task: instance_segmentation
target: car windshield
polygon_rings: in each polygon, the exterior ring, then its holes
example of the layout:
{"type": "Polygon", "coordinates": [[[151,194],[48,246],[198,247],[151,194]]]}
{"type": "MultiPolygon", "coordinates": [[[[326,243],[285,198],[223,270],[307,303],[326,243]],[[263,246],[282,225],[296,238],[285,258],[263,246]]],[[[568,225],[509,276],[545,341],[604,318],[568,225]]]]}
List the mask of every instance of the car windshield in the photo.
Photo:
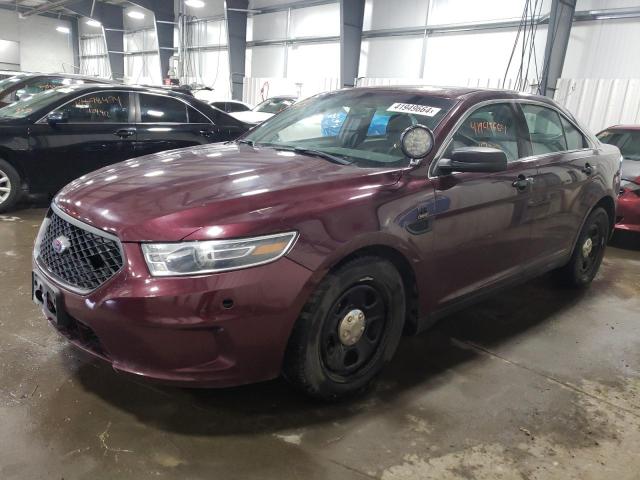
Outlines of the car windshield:
{"type": "Polygon", "coordinates": [[[73,92],[74,88],[70,86],[48,90],[32,95],[27,98],[15,102],[0,109],[0,118],[11,118],[17,119],[29,117],[29,115],[42,109],[73,92]]]}
{"type": "Polygon", "coordinates": [[[276,114],[290,106],[295,103],[295,99],[285,98],[271,98],[261,103],[254,108],[254,111],[258,112],[276,114]]]}
{"type": "Polygon", "coordinates": [[[258,146],[290,150],[306,153],[324,154],[324,158],[337,160],[341,163],[348,163],[362,167],[395,167],[408,165],[410,160],[403,153],[400,147],[400,136],[405,129],[412,125],[421,124],[433,130],[456,102],[427,93],[384,90],[377,91],[353,89],[316,96],[293,105],[285,111],[261,124],[244,137],[243,141],[258,146]]]}
{"type": "Polygon", "coordinates": [[[609,130],[599,134],[598,137],[601,142],[611,144],[617,146],[620,150],[622,155],[625,160],[640,161],[640,131],[623,131],[609,130]]]}

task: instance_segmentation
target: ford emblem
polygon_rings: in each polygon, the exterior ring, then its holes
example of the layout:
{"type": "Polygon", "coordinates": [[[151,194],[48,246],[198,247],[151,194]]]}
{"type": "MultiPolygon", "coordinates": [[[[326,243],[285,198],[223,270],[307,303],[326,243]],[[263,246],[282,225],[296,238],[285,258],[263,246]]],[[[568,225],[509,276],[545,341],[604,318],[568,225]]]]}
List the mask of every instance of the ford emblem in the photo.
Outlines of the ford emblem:
{"type": "Polygon", "coordinates": [[[53,250],[58,254],[62,254],[70,248],[71,244],[69,239],[66,236],[62,235],[53,240],[52,245],[53,250]]]}

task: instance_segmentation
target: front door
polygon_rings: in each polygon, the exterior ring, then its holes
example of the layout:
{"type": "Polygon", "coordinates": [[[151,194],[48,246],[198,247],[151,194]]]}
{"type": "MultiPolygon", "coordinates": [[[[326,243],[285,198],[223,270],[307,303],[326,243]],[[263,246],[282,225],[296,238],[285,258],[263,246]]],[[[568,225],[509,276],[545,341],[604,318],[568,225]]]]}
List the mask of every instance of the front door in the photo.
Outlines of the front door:
{"type": "Polygon", "coordinates": [[[443,307],[451,301],[465,297],[485,287],[491,286],[519,274],[528,255],[528,248],[531,234],[529,204],[531,193],[531,182],[537,172],[534,164],[524,159],[530,155],[530,148],[522,115],[512,103],[495,103],[478,108],[465,118],[456,131],[442,157],[447,158],[455,148],[474,146],[493,147],[504,151],[508,160],[508,167],[506,171],[495,173],[455,173],[438,176],[434,179],[438,208],[434,223],[434,257],[436,276],[433,287],[436,291],[437,305],[443,307]]]}
{"type": "Polygon", "coordinates": [[[70,181],[94,170],[132,157],[135,137],[135,125],[130,117],[130,93],[121,91],[100,91],[83,95],[56,109],[54,113],[59,114],[60,121],[51,124],[45,119],[32,125],[30,133],[30,144],[31,154],[42,168],[37,177],[43,188],[53,193],[70,181]]]}

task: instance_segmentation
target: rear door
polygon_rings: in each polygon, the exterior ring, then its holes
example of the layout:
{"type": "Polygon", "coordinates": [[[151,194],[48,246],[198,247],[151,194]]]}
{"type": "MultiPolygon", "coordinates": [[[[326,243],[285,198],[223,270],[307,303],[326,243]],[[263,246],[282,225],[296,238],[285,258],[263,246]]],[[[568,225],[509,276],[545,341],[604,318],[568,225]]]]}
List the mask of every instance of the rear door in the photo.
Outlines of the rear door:
{"type": "Polygon", "coordinates": [[[531,141],[532,156],[539,170],[533,185],[532,200],[530,208],[533,224],[530,250],[533,256],[541,263],[553,263],[564,259],[571,250],[575,239],[589,210],[594,202],[589,196],[589,183],[597,176],[598,160],[587,139],[574,124],[556,109],[538,104],[521,103],[521,107],[525,117],[531,141]]]}
{"type": "Polygon", "coordinates": [[[491,147],[503,150],[508,158],[508,167],[506,171],[494,173],[455,173],[433,177],[439,210],[434,223],[434,258],[437,280],[433,286],[437,293],[439,307],[443,307],[451,301],[468,296],[481,289],[507,280],[522,272],[522,265],[528,260],[531,231],[529,205],[531,197],[531,180],[537,172],[534,162],[527,160],[530,155],[527,133],[523,118],[513,103],[502,101],[478,107],[462,119],[441,158],[447,158],[456,148],[474,146],[491,147]]]}
{"type": "Polygon", "coordinates": [[[206,115],[198,109],[179,98],[158,94],[138,93],[138,100],[137,140],[135,144],[136,156],[144,155],[167,150],[233,139],[241,133],[238,122],[232,121],[233,125],[216,124],[216,119],[228,116],[222,112],[209,109],[206,115]]]}
{"type": "Polygon", "coordinates": [[[32,125],[30,136],[30,146],[32,155],[41,167],[39,176],[52,192],[74,179],[94,170],[132,157],[135,132],[134,118],[130,107],[131,101],[129,91],[102,90],[101,91],[80,95],[53,111],[62,115],[63,121],[52,125],[44,118],[32,125]]]}

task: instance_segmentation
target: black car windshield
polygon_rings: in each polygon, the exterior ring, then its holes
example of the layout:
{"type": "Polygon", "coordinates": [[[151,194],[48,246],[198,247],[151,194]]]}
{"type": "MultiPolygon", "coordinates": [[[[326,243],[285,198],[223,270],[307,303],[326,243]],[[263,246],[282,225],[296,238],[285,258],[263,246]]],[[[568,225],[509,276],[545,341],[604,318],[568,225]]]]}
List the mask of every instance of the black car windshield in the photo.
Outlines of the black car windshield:
{"type": "Polygon", "coordinates": [[[65,97],[75,90],[73,86],[68,86],[44,91],[33,95],[23,100],[22,99],[0,109],[0,118],[13,118],[18,119],[25,118],[32,114],[65,97]]]}
{"type": "Polygon", "coordinates": [[[598,137],[601,142],[611,144],[617,146],[620,150],[623,158],[627,160],[640,161],[640,131],[607,130],[599,134],[598,137]]]}
{"type": "Polygon", "coordinates": [[[319,95],[295,104],[251,131],[243,140],[256,146],[278,148],[290,150],[311,150],[325,154],[326,159],[333,157],[360,167],[400,167],[408,165],[410,160],[402,152],[400,145],[400,134],[410,126],[419,123],[433,130],[456,102],[452,100],[432,95],[428,91],[420,92],[385,90],[378,91],[353,89],[319,95]]]}

